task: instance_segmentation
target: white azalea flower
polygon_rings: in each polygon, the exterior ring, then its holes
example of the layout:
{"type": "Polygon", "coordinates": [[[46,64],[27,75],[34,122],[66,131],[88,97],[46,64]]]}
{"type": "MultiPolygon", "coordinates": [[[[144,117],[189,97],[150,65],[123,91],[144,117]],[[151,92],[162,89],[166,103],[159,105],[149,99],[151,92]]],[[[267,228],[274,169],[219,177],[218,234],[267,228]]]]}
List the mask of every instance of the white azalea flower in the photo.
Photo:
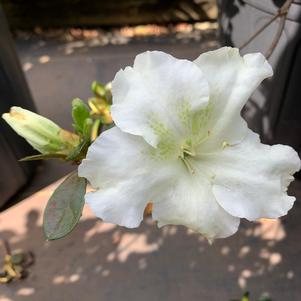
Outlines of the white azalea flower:
{"type": "Polygon", "coordinates": [[[241,218],[255,220],[262,217],[269,218],[276,218],[285,214],[292,206],[295,198],[287,195],[287,187],[293,179],[292,175],[300,168],[300,161],[295,151],[291,147],[280,145],[270,146],[261,144],[258,135],[249,130],[245,122],[240,116],[240,112],[246,101],[262,80],[272,75],[271,67],[262,55],[258,53],[240,56],[237,49],[227,47],[201,54],[194,62],[177,59],[165,53],[156,51],[143,53],[137,56],[133,67],[128,67],[118,72],[112,84],[113,99],[112,114],[116,127],[105,132],[93,143],[79,168],[79,174],[89,180],[95,191],[87,194],[86,200],[96,215],[106,221],[132,228],[138,226],[142,220],[145,207],[151,201],[153,205],[152,215],[160,226],[168,224],[184,225],[203,234],[210,240],[229,236],[236,232],[241,218]]]}

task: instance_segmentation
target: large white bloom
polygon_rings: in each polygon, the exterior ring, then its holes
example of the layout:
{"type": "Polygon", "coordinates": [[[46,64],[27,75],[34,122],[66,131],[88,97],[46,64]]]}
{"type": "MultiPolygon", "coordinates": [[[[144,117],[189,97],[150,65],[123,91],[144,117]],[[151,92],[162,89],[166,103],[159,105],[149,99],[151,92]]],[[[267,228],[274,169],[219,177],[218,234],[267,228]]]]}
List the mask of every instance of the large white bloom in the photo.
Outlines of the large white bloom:
{"type": "Polygon", "coordinates": [[[80,176],[86,177],[96,191],[87,194],[86,199],[96,215],[106,221],[129,227],[136,227],[140,224],[147,203],[153,202],[153,218],[158,221],[159,226],[170,224],[184,225],[203,234],[209,239],[226,237],[236,232],[241,217],[253,220],[263,217],[268,218],[276,218],[285,214],[292,206],[295,198],[287,195],[287,187],[293,179],[292,175],[300,168],[300,161],[295,151],[291,147],[280,145],[270,146],[261,144],[258,135],[249,130],[245,122],[240,116],[240,112],[246,101],[262,80],[272,75],[272,69],[263,56],[258,53],[240,56],[237,49],[227,47],[201,54],[194,62],[177,59],[165,53],[156,51],[143,53],[137,56],[133,67],[128,67],[118,72],[113,82],[113,99],[112,114],[116,127],[104,132],[90,147],[87,157],[78,168],[80,176]]]}

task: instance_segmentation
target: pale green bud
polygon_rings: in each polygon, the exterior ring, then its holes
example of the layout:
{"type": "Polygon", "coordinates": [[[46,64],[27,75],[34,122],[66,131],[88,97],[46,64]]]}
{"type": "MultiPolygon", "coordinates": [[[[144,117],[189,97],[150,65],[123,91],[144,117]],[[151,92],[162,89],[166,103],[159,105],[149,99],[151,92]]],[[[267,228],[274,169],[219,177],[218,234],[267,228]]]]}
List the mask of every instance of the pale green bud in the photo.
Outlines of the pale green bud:
{"type": "Polygon", "coordinates": [[[33,112],[17,107],[11,107],[10,112],[2,115],[3,119],[21,136],[35,149],[44,154],[69,154],[71,150],[79,144],[79,137],[72,133],[61,128],[56,124],[50,120],[33,112]]]}

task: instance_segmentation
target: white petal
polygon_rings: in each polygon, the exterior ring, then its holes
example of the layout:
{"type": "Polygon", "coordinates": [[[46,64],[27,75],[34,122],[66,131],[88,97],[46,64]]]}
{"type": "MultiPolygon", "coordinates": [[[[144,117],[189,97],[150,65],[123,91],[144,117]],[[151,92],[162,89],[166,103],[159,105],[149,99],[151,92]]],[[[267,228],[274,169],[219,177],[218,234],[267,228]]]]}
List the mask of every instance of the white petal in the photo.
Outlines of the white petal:
{"type": "Polygon", "coordinates": [[[116,127],[102,133],[90,147],[86,159],[84,159],[79,167],[79,176],[87,178],[93,187],[99,190],[86,194],[86,200],[95,214],[97,216],[105,221],[110,222],[129,227],[137,227],[143,218],[143,212],[148,202],[159,192],[164,180],[174,173],[173,171],[168,171],[168,164],[159,173],[157,172],[160,162],[153,160],[150,146],[145,142],[143,138],[122,132],[116,127]]]}
{"type": "Polygon", "coordinates": [[[150,148],[141,137],[136,136],[124,133],[116,127],[113,127],[100,135],[89,148],[86,159],[83,160],[79,167],[79,175],[88,179],[94,189],[110,185],[125,179],[130,175],[142,174],[147,173],[148,164],[147,155],[150,148]]]}
{"type": "Polygon", "coordinates": [[[130,228],[138,227],[143,218],[143,213],[147,204],[151,199],[151,195],[152,182],[149,188],[146,177],[141,178],[139,177],[131,177],[127,180],[118,182],[114,186],[110,186],[87,194],[85,198],[90,207],[96,216],[107,222],[116,224],[130,228]]]}
{"type": "Polygon", "coordinates": [[[277,218],[286,214],[293,205],[295,198],[287,195],[287,187],[293,179],[292,175],[300,169],[300,160],[297,154],[291,147],[282,145],[276,145],[272,146],[261,144],[258,135],[248,130],[248,135],[242,142],[234,146],[228,146],[221,153],[214,155],[208,155],[203,160],[201,164],[206,172],[210,172],[214,176],[213,185],[213,192],[219,204],[231,215],[252,220],[260,218],[277,218]]]}
{"type": "Polygon", "coordinates": [[[203,108],[207,105],[209,97],[208,84],[201,71],[195,64],[186,60],[179,60],[165,53],[157,51],[148,51],[137,56],[133,67],[128,67],[118,72],[112,83],[113,103],[112,112],[113,119],[117,126],[126,132],[136,135],[143,136],[148,143],[155,147],[161,140],[173,137],[177,140],[179,136],[185,136],[186,132],[187,121],[189,122],[190,114],[203,108]]]}
{"type": "Polygon", "coordinates": [[[207,126],[210,133],[210,138],[206,143],[208,148],[217,146],[225,141],[230,144],[240,142],[245,136],[247,132],[247,125],[240,115],[241,110],[251,95],[261,82],[266,78],[272,76],[273,72],[271,67],[262,54],[258,53],[248,54],[243,57],[240,56],[238,49],[229,47],[224,47],[214,51],[210,51],[200,55],[195,62],[203,72],[209,82],[211,114],[207,126]]]}
{"type": "Polygon", "coordinates": [[[171,185],[166,193],[161,195],[160,201],[153,203],[153,218],[158,221],[158,225],[161,226],[168,224],[182,225],[201,233],[210,240],[227,237],[233,234],[237,231],[239,225],[240,219],[232,216],[229,214],[217,203],[212,191],[210,183],[204,178],[199,176],[186,174],[171,185]]]}

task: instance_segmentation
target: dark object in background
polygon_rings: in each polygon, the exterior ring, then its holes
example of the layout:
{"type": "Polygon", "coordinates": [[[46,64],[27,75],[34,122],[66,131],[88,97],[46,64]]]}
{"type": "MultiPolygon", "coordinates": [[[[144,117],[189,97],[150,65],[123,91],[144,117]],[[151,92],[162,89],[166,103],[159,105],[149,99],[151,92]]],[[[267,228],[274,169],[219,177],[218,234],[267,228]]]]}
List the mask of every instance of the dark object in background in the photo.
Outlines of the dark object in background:
{"type": "MultiPolygon", "coordinates": [[[[33,149],[25,140],[17,135],[5,122],[1,117],[0,119],[0,164],[1,168],[0,185],[0,207],[24,185],[32,174],[36,165],[34,162],[18,162],[19,159],[28,155],[33,154],[33,149]]],[[[35,111],[29,90],[27,85],[15,51],[12,38],[11,38],[1,6],[0,7],[0,115],[9,111],[11,106],[21,106],[30,110],[35,111]]]]}
{"type": "MultiPolygon", "coordinates": [[[[271,143],[280,143],[292,145],[300,154],[301,148],[301,45],[301,0],[295,0],[290,7],[287,17],[284,30],[278,44],[269,60],[274,70],[274,75],[270,80],[266,80],[252,96],[245,109],[244,115],[248,121],[251,128],[262,135],[264,142],[271,143]]],[[[230,0],[218,0],[219,10],[219,21],[221,29],[221,34],[222,44],[238,47],[243,44],[260,28],[277,13],[277,10],[283,5],[284,1],[260,0],[230,0]]],[[[255,52],[260,52],[264,53],[268,50],[277,31],[279,26],[279,20],[276,20],[241,51],[242,53],[255,52]]]]}
{"type": "Polygon", "coordinates": [[[111,0],[107,1],[93,0],[88,1],[84,0],[16,0],[2,0],[3,7],[8,19],[8,21],[12,29],[31,29],[36,26],[40,26],[44,28],[65,27],[84,27],[138,25],[140,24],[157,23],[208,21],[216,19],[216,6],[214,0],[111,0]]]}

